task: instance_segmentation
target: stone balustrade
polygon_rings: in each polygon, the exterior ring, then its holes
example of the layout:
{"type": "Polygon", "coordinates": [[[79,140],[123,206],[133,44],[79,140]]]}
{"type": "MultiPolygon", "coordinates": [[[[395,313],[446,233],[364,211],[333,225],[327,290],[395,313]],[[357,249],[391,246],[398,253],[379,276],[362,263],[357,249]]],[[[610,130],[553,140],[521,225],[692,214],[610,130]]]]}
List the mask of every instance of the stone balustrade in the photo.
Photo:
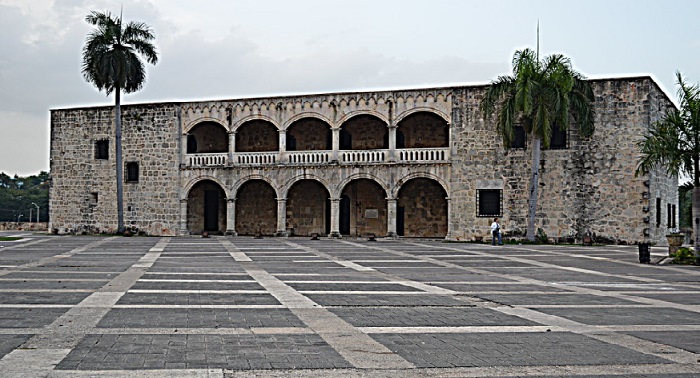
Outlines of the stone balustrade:
{"type": "Polygon", "coordinates": [[[332,159],[332,151],[294,151],[290,152],[287,152],[289,163],[296,164],[314,164],[329,163],[332,159]]]}
{"type": "MultiPolygon", "coordinates": [[[[449,148],[424,148],[396,149],[397,162],[406,163],[449,162],[449,148]]],[[[341,164],[372,163],[384,163],[389,161],[390,150],[383,149],[381,150],[344,150],[338,151],[338,159],[341,164]]],[[[289,151],[285,153],[288,164],[323,164],[330,163],[333,159],[333,151],[327,150],[320,151],[289,151]]],[[[281,161],[279,152],[241,152],[233,154],[233,165],[274,165],[281,161]]],[[[188,166],[193,167],[226,166],[229,160],[228,153],[209,153],[205,154],[187,154],[188,166]]]]}
{"type": "Polygon", "coordinates": [[[416,148],[414,149],[397,149],[398,157],[398,161],[403,163],[418,162],[426,162],[449,161],[449,148],[416,148]]]}
{"type": "Polygon", "coordinates": [[[339,163],[381,163],[387,161],[389,150],[344,150],[339,152],[339,163]]]}
{"type": "Polygon", "coordinates": [[[225,166],[228,161],[228,153],[204,153],[202,154],[188,154],[187,157],[189,166],[225,166]]]}
{"type": "Polygon", "coordinates": [[[234,164],[247,165],[264,165],[277,164],[278,152],[247,152],[245,153],[234,153],[234,164]]]}

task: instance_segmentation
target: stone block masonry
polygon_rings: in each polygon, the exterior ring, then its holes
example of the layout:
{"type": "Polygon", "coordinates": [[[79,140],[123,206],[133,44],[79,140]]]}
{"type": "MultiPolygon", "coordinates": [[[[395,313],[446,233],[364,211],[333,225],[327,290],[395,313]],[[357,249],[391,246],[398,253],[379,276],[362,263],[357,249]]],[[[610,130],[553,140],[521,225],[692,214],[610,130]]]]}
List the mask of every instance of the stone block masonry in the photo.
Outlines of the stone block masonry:
{"type": "MultiPolygon", "coordinates": [[[[364,235],[444,238],[463,241],[486,235],[493,217],[500,217],[505,231],[519,236],[525,233],[531,158],[530,140],[521,148],[504,149],[493,119],[485,119],[478,108],[486,86],[461,86],[437,88],[373,92],[343,93],[124,106],[123,137],[125,166],[138,168],[136,178],[125,181],[125,224],[150,235],[178,235],[208,232],[236,235],[310,235],[353,236],[364,235]]],[[[595,132],[591,138],[581,138],[571,126],[562,147],[542,151],[537,224],[552,240],[579,242],[583,235],[593,235],[597,241],[617,243],[664,242],[663,235],[678,222],[677,179],[660,171],[635,178],[638,154],[636,144],[647,129],[674,105],[649,76],[592,80],[595,96],[595,132]]],[[[51,114],[51,230],[57,233],[113,233],[116,228],[116,198],[113,107],[52,110],[51,114]]]]}

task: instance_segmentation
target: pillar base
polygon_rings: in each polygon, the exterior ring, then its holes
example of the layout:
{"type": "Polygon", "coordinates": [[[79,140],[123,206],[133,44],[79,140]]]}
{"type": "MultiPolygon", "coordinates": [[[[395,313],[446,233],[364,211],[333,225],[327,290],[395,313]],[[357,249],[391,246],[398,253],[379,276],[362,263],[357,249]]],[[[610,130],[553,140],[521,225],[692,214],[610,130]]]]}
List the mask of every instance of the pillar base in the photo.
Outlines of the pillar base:
{"type": "Polygon", "coordinates": [[[227,236],[231,236],[235,237],[238,236],[237,232],[234,230],[226,230],[224,234],[227,236]]]}
{"type": "Polygon", "coordinates": [[[278,230],[275,234],[276,237],[288,237],[288,233],[286,231],[278,230]]]}
{"type": "Polygon", "coordinates": [[[337,231],[333,231],[329,233],[328,238],[342,238],[342,235],[337,231]]]}

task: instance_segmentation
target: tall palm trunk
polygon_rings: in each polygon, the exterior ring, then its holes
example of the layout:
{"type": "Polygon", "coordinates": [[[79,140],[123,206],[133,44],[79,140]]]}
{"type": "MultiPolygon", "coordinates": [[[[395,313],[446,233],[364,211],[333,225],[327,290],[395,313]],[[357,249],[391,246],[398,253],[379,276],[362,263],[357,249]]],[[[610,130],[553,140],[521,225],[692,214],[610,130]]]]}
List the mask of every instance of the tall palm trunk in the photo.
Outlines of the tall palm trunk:
{"type": "Polygon", "coordinates": [[[528,205],[527,238],[530,241],[535,241],[535,221],[537,206],[539,179],[539,170],[541,158],[541,140],[538,136],[533,136],[532,163],[531,171],[530,190],[528,205]]]}
{"type": "Polygon", "coordinates": [[[696,170],[695,177],[695,181],[692,193],[692,218],[691,220],[693,229],[693,233],[695,257],[696,263],[700,265],[700,179],[698,179],[698,173],[696,170]]]}
{"type": "Polygon", "coordinates": [[[123,175],[122,152],[122,130],[121,123],[120,88],[116,86],[115,91],[115,147],[116,169],[117,191],[117,212],[118,222],[117,233],[121,234],[125,231],[123,212],[123,175]]]}

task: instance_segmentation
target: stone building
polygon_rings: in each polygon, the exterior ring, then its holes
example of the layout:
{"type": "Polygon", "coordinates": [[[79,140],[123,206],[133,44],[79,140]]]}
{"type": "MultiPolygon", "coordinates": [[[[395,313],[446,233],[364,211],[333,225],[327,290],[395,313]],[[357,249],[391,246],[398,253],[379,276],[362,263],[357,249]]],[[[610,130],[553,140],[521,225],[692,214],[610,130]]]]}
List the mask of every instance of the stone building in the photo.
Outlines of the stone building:
{"type": "MultiPolygon", "coordinates": [[[[504,149],[493,120],[483,118],[478,108],[486,85],[369,92],[343,93],[226,100],[128,105],[123,107],[124,209],[126,225],[150,235],[183,235],[207,232],[234,235],[308,236],[315,233],[330,236],[427,237],[466,240],[488,235],[492,217],[500,217],[506,233],[525,234],[531,154],[526,139],[518,138],[511,149],[504,149]]],[[[658,171],[643,177],[634,177],[638,153],[635,145],[644,131],[674,105],[650,77],[591,80],[596,98],[595,134],[584,140],[573,129],[556,131],[551,148],[542,152],[537,224],[550,238],[578,240],[586,233],[611,242],[632,243],[647,240],[661,242],[668,229],[677,226],[677,178],[658,171]]],[[[117,224],[113,107],[51,110],[51,228],[55,233],[114,232],[117,224]]]]}

